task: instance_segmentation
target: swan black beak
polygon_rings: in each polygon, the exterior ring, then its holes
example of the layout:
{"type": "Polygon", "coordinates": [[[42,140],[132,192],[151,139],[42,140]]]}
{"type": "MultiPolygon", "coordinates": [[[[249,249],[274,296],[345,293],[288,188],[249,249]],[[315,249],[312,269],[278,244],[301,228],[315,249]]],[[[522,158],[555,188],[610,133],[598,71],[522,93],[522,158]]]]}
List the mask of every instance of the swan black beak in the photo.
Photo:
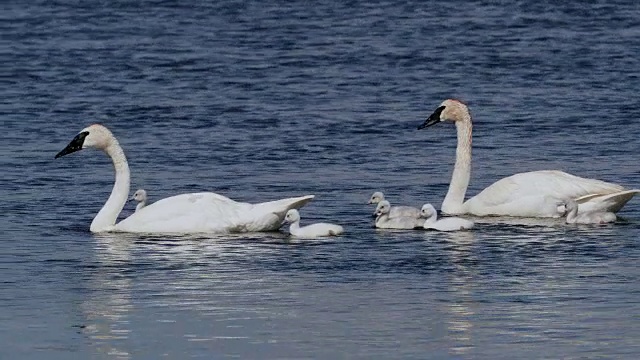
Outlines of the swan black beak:
{"type": "Polygon", "coordinates": [[[88,131],[84,131],[75,136],[73,139],[65,148],[55,155],[55,159],[72,153],[77,151],[82,150],[84,141],[86,137],[89,133],[88,131]]]}
{"type": "Polygon", "coordinates": [[[436,124],[442,121],[440,117],[440,116],[442,112],[445,108],[445,106],[440,106],[426,119],[422,125],[418,126],[417,130],[423,129],[436,124]]]}

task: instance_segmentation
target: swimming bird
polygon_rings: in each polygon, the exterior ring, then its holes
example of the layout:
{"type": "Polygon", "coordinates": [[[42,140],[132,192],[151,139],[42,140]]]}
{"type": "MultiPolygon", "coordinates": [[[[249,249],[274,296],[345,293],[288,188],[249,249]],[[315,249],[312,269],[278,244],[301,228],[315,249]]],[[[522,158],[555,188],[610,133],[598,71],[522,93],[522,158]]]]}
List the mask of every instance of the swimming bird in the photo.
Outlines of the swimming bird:
{"type": "Polygon", "coordinates": [[[388,216],[392,207],[388,200],[383,200],[378,203],[375,213],[376,217],[375,224],[375,228],[392,229],[407,229],[422,228],[425,220],[418,218],[404,216],[392,217],[388,216]]]}
{"type": "Polygon", "coordinates": [[[142,189],[138,189],[130,199],[130,200],[134,200],[138,202],[138,203],[135,210],[136,212],[145,207],[147,203],[147,194],[146,190],[142,189]]]}
{"type": "Polygon", "coordinates": [[[573,200],[568,200],[565,205],[566,209],[566,223],[573,224],[601,224],[615,222],[617,218],[615,214],[611,212],[602,211],[598,212],[583,212],[578,215],[578,204],[573,200]]]}
{"type": "Polygon", "coordinates": [[[527,217],[561,217],[564,211],[563,206],[557,206],[558,199],[574,199],[579,205],[579,212],[596,212],[600,211],[617,212],[640,190],[636,189],[628,190],[619,185],[598,180],[579,177],[562,171],[552,170],[534,171],[516,174],[502,179],[494,183],[475,196],[465,201],[465,194],[470,180],[471,162],[472,128],[471,116],[467,106],[459,101],[447,99],[417,129],[423,129],[442,122],[453,122],[457,129],[457,139],[456,160],[449,188],[441,207],[442,211],[447,214],[471,214],[479,216],[497,215],[527,217]]]}
{"type": "MultiPolygon", "coordinates": [[[[420,210],[414,207],[408,206],[392,206],[388,216],[392,218],[395,217],[407,217],[420,218],[420,210]]],[[[384,194],[378,191],[373,193],[367,204],[379,204],[380,202],[385,200],[384,194]]]]}
{"type": "Polygon", "coordinates": [[[297,209],[291,209],[286,213],[285,222],[290,223],[289,231],[292,236],[303,238],[312,238],[342,235],[344,231],[342,226],[334,224],[324,223],[317,223],[301,227],[300,224],[300,215],[297,209]]]}
{"type": "Polygon", "coordinates": [[[104,151],[112,160],[115,170],[115,182],[110,196],[91,223],[90,231],[95,232],[118,231],[122,232],[186,234],[191,233],[218,233],[268,231],[278,230],[288,210],[301,207],[313,199],[314,195],[309,195],[255,204],[235,201],[224,196],[211,192],[189,193],[165,198],[148,205],[116,224],[116,219],[126,203],[130,188],[130,173],[128,163],[123,150],[111,131],[102,125],[94,124],[80,131],[67,146],[54,157],[58,158],[88,148],[95,148],[104,151]]]}
{"type": "Polygon", "coordinates": [[[432,204],[425,204],[421,209],[422,217],[426,219],[423,225],[424,229],[431,229],[441,231],[452,231],[465,230],[473,228],[474,222],[469,220],[457,217],[447,217],[438,219],[436,210],[432,204]]]}

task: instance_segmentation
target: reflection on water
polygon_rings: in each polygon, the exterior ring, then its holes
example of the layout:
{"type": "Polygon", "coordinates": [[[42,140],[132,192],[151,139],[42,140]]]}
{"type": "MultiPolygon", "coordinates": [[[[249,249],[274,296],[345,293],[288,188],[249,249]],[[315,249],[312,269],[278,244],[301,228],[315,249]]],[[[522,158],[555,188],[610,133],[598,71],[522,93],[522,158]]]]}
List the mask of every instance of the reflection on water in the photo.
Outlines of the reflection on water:
{"type": "Polygon", "coordinates": [[[131,301],[131,278],[122,270],[127,268],[131,258],[132,240],[131,236],[120,236],[115,234],[94,235],[94,256],[95,262],[87,286],[89,290],[86,298],[81,306],[86,318],[83,332],[91,340],[90,344],[95,348],[97,353],[106,354],[115,359],[130,359],[131,354],[128,348],[128,341],[131,335],[130,314],[133,308],[131,301]]]}
{"type": "Polygon", "coordinates": [[[471,231],[459,231],[461,232],[444,233],[442,239],[448,243],[447,252],[449,256],[449,260],[453,266],[452,270],[448,278],[452,299],[446,308],[448,315],[445,320],[448,330],[447,335],[450,339],[450,354],[455,355],[463,355],[469,352],[473,345],[473,337],[472,333],[474,312],[472,308],[474,302],[471,295],[472,291],[471,287],[474,280],[474,270],[472,267],[474,254],[472,247],[475,241],[474,233],[471,231]]]}

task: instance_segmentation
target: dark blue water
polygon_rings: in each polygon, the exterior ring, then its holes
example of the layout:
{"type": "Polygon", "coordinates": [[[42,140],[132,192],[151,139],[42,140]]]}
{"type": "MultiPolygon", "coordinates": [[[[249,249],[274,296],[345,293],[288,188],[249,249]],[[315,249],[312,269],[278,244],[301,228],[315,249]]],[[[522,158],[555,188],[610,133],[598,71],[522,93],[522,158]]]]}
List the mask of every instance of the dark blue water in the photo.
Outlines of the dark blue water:
{"type": "MultiPolygon", "coordinates": [[[[374,190],[383,190],[395,204],[440,203],[446,192],[454,158],[455,130],[445,124],[422,131],[414,130],[446,97],[466,100],[474,117],[474,166],[469,196],[502,177],[526,170],[557,169],[639,188],[638,164],[640,59],[640,6],[636,1],[528,2],[451,1],[283,2],[241,1],[195,2],[117,1],[9,1],[0,10],[0,167],[0,359],[138,359],[233,358],[252,359],[597,358],[636,359],[640,353],[640,199],[634,199],[620,212],[617,224],[599,227],[575,227],[556,222],[518,224],[496,221],[481,222],[473,232],[449,234],[373,230],[367,200],[374,190]],[[328,221],[344,224],[347,234],[333,241],[289,243],[286,232],[210,238],[172,238],[90,234],[89,224],[112,190],[113,168],[104,154],[88,150],[53,161],[53,156],[82,128],[97,121],[109,127],[124,146],[132,171],[132,191],[144,186],[153,200],[183,192],[214,191],[238,200],[256,202],[310,193],[317,198],[302,210],[303,222],[328,221]]],[[[122,216],[132,213],[134,204],[127,205],[122,216]]]]}

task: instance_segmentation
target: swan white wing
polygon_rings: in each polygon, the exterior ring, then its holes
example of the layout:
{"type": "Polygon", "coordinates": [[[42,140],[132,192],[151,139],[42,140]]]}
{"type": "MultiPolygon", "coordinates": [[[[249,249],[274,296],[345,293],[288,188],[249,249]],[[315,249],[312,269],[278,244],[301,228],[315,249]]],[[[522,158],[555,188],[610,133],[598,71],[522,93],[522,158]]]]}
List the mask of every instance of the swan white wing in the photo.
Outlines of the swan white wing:
{"type": "Polygon", "coordinates": [[[591,194],[575,199],[578,204],[578,213],[587,212],[609,212],[616,213],[630,200],[638,193],[640,192],[637,188],[632,190],[627,190],[605,195],[591,194]]]}
{"type": "Polygon", "coordinates": [[[264,231],[274,230],[279,228],[286,212],[290,208],[299,208],[312,199],[312,195],[296,198],[292,198],[257,204],[238,202],[218,194],[208,192],[200,193],[183,194],[163,199],[145,207],[114,226],[116,231],[160,233],[192,233],[199,232],[208,233],[231,232],[264,231]]]}
{"type": "Polygon", "coordinates": [[[421,213],[420,209],[414,207],[408,206],[392,206],[389,213],[389,217],[393,218],[396,217],[408,217],[419,218],[421,214],[421,213]]]}
{"type": "Polygon", "coordinates": [[[502,179],[489,186],[477,195],[467,201],[464,205],[466,212],[479,215],[537,216],[555,216],[551,203],[569,198],[574,199],[586,196],[601,195],[606,195],[624,191],[622,186],[598,180],[578,177],[561,171],[545,170],[520,173],[502,179]],[[532,203],[540,203],[537,209],[532,203]]]}

